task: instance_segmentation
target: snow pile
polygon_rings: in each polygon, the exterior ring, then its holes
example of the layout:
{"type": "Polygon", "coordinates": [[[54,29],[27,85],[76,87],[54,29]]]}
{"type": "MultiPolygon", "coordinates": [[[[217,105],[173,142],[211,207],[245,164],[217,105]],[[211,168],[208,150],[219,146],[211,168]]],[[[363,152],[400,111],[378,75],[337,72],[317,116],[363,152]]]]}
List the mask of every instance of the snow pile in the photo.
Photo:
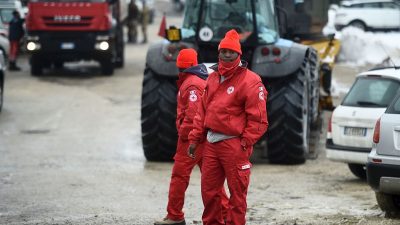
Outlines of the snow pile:
{"type": "Polygon", "coordinates": [[[398,66],[400,65],[400,33],[396,32],[380,33],[365,32],[357,28],[351,27],[343,29],[341,33],[337,33],[337,38],[341,40],[341,50],[338,59],[339,62],[343,62],[351,64],[355,64],[360,66],[368,64],[377,65],[381,64],[388,65],[392,65],[389,58],[398,66]]]}
{"type": "Polygon", "coordinates": [[[341,40],[341,50],[338,57],[339,62],[350,64],[354,64],[358,66],[363,66],[368,64],[377,65],[393,66],[393,63],[400,67],[400,32],[389,32],[385,33],[379,32],[374,33],[370,32],[366,32],[354,27],[349,27],[345,28],[340,32],[336,31],[334,26],[336,13],[338,6],[332,3],[328,11],[328,21],[323,30],[324,35],[335,33],[335,38],[341,40]]]}

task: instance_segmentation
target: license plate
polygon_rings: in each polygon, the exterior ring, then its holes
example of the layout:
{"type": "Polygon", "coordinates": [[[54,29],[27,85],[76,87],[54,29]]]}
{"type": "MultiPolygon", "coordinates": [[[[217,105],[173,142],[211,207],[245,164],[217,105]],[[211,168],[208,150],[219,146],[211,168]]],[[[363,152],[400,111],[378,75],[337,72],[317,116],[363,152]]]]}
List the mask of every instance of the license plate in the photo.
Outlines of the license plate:
{"type": "Polygon", "coordinates": [[[74,49],[75,48],[75,44],[73,43],[67,42],[69,43],[61,43],[61,49],[65,49],[69,50],[70,49],[74,49]]]}
{"type": "Polygon", "coordinates": [[[344,135],[351,136],[366,136],[367,130],[366,128],[352,127],[345,127],[344,130],[344,135]]]}

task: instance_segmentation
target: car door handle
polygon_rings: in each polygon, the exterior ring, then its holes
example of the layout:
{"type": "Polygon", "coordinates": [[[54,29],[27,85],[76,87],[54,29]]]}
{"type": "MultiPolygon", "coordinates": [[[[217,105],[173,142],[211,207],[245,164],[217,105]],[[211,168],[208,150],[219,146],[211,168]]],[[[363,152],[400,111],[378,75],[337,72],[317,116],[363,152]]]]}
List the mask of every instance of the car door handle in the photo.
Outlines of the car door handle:
{"type": "Polygon", "coordinates": [[[395,131],[400,131],[400,126],[397,126],[395,127],[394,128],[395,131]]]}

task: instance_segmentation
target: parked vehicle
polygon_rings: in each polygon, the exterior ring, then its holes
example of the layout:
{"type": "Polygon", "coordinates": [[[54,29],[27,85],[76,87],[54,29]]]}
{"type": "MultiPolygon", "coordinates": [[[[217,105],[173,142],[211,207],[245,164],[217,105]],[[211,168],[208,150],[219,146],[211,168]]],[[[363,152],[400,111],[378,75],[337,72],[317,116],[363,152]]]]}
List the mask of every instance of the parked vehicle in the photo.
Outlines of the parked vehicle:
{"type": "Polygon", "coordinates": [[[29,11],[26,19],[27,35],[28,33],[26,47],[31,56],[30,61],[32,75],[41,75],[44,67],[49,67],[53,65],[56,67],[62,67],[64,62],[70,61],[87,60],[94,60],[99,62],[103,74],[108,75],[112,75],[115,67],[123,67],[124,61],[123,22],[127,16],[127,1],[123,0],[37,0],[28,2],[29,11]]]}
{"type": "Polygon", "coordinates": [[[363,30],[388,30],[393,29],[397,30],[400,29],[400,4],[398,1],[390,0],[355,0],[351,1],[342,1],[339,8],[336,13],[335,24],[336,29],[339,30],[347,26],[352,26],[357,27],[363,30]]]}
{"type": "Polygon", "coordinates": [[[400,217],[400,92],[381,117],[376,123],[373,141],[374,142],[372,150],[368,157],[367,170],[367,177],[368,183],[376,193],[376,197],[379,207],[390,217],[400,217]]]}
{"type": "Polygon", "coordinates": [[[9,53],[9,48],[8,32],[8,28],[7,30],[1,22],[0,23],[0,53],[1,51],[3,55],[6,62],[7,62],[9,53]]]}
{"type": "Polygon", "coordinates": [[[333,112],[329,122],[326,143],[326,150],[327,158],[331,160],[347,163],[351,172],[356,176],[365,180],[366,176],[365,166],[367,161],[367,157],[372,147],[373,132],[375,123],[384,112],[393,98],[400,91],[400,70],[393,68],[384,68],[367,71],[357,75],[356,80],[342,102],[333,112]]]}

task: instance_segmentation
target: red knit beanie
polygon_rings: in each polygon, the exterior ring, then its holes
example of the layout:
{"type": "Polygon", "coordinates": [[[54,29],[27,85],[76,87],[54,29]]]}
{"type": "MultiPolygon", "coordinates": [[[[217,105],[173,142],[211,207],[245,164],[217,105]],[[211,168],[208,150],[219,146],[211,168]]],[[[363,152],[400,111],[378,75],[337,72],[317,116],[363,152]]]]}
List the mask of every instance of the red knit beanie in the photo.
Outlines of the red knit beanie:
{"type": "Polygon", "coordinates": [[[222,39],[219,45],[218,50],[223,49],[223,48],[232,50],[240,54],[240,55],[242,54],[240,40],[239,34],[233,29],[232,29],[226,33],[224,39],[222,39]]]}
{"type": "Polygon", "coordinates": [[[190,67],[195,66],[198,64],[197,57],[197,53],[194,49],[190,48],[188,49],[182,49],[179,53],[177,57],[176,65],[178,68],[185,69],[190,67]]]}

